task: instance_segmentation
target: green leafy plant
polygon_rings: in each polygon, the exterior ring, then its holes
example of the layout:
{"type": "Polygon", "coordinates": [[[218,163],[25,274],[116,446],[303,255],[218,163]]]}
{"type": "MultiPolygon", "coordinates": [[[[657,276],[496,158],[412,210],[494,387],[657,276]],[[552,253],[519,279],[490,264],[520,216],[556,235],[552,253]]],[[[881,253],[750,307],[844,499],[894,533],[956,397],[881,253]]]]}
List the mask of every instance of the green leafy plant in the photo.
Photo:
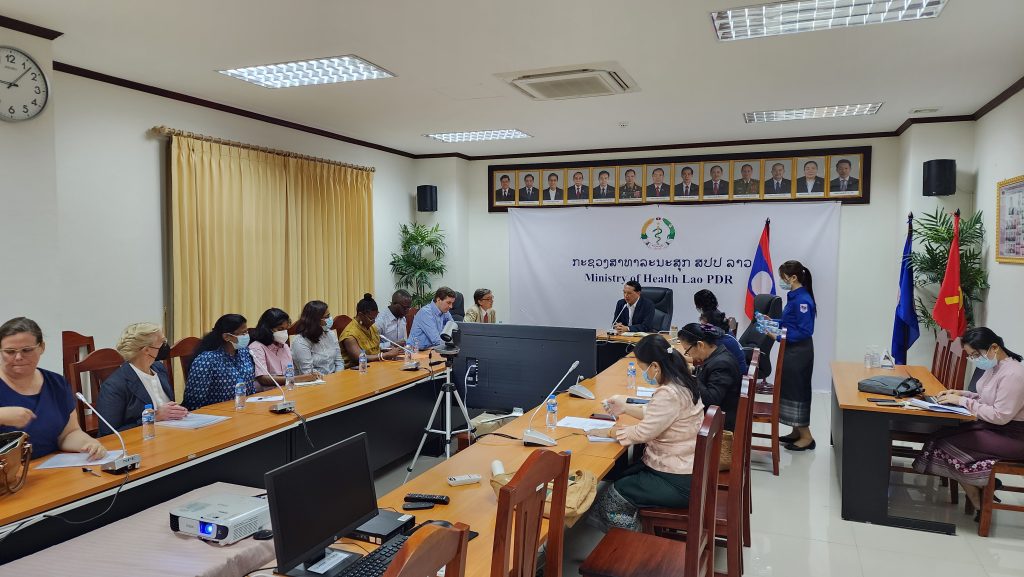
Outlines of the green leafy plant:
{"type": "MultiPolygon", "coordinates": [[[[911,260],[914,270],[916,287],[933,287],[935,295],[944,278],[953,234],[953,216],[940,208],[933,213],[914,218],[914,237],[920,248],[912,253],[911,260]]],[[[987,272],[983,267],[983,251],[985,234],[981,211],[969,217],[962,217],[960,224],[960,274],[966,317],[969,326],[973,326],[974,305],[983,301],[982,292],[989,288],[987,272]]],[[[916,299],[916,306],[919,319],[929,328],[936,329],[937,325],[931,315],[935,300],[935,296],[927,296],[927,301],[919,295],[916,299]]]]}
{"type": "Polygon", "coordinates": [[[438,225],[430,227],[416,223],[400,225],[401,252],[392,252],[390,264],[392,272],[396,278],[396,287],[409,289],[413,296],[413,306],[422,307],[432,300],[431,278],[443,275],[446,271],[444,260],[446,249],[445,235],[438,225]]]}

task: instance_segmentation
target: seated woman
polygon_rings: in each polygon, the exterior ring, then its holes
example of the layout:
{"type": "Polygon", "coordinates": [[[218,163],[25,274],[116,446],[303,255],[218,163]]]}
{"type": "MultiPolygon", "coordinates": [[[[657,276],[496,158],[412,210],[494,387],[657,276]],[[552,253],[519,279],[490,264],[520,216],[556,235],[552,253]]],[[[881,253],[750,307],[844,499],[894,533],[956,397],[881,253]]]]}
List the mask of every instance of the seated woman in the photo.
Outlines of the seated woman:
{"type": "MultiPolygon", "coordinates": [[[[285,386],[285,371],[289,364],[294,366],[291,349],[288,344],[288,330],[292,324],[291,319],[285,311],[277,308],[272,308],[265,311],[259,319],[248,348],[253,361],[255,378],[262,389],[276,388],[278,384],[285,386]]],[[[318,372],[312,371],[306,374],[300,374],[296,370],[295,383],[317,381],[321,376],[318,372]]]]}
{"type": "Polygon", "coordinates": [[[248,349],[250,341],[246,319],[240,314],[226,314],[219,318],[210,332],[204,335],[196,350],[196,355],[190,370],[185,388],[183,404],[188,410],[195,410],[204,406],[233,399],[235,394],[235,385],[239,382],[245,383],[247,395],[254,394],[256,390],[253,361],[248,349]]]}
{"type": "Polygon", "coordinates": [[[491,290],[487,289],[478,289],[473,293],[474,306],[467,310],[464,319],[465,322],[491,323],[496,323],[496,314],[493,308],[493,294],[491,290]]]}
{"type": "Polygon", "coordinates": [[[938,432],[925,446],[921,454],[913,463],[915,471],[954,479],[962,485],[968,498],[980,513],[982,488],[987,485],[995,460],[1024,460],[1024,367],[1021,356],[1007,349],[1002,338],[986,327],[976,327],[966,331],[961,338],[965,354],[974,361],[976,367],[986,372],[977,382],[977,392],[954,390],[943,391],[937,398],[938,402],[960,405],[970,410],[979,420],[938,432]]]}
{"type": "MultiPolygon", "coordinates": [[[[115,348],[126,361],[102,383],[96,407],[117,431],[122,431],[141,425],[141,415],[145,405],[152,405],[156,411],[156,421],[183,419],[189,413],[184,407],[174,402],[174,390],[162,361],[168,357],[170,348],[160,327],[152,323],[144,322],[130,325],[125,328],[115,348]]],[[[100,435],[106,435],[114,432],[104,422],[100,421],[100,435]]]]}
{"type": "Polygon", "coordinates": [[[619,479],[606,485],[598,495],[588,521],[606,532],[612,526],[639,532],[638,507],[684,507],[688,506],[690,483],[697,436],[703,419],[704,407],[700,397],[697,380],[690,374],[690,369],[683,357],[661,335],[647,335],[635,347],[636,362],[646,383],[657,387],[648,405],[626,404],[626,396],[616,395],[605,401],[611,415],[627,414],[641,420],[638,424],[591,432],[592,435],[602,435],[616,439],[623,446],[646,444],[642,462],[628,468],[619,479]]]}
{"type": "Polygon", "coordinates": [[[81,430],[75,409],[76,402],[69,385],[61,375],[38,367],[39,360],[45,349],[42,331],[37,323],[24,317],[17,317],[0,325],[0,432],[22,431],[29,434],[33,448],[32,457],[37,458],[59,451],[87,453],[91,459],[100,459],[106,455],[106,449],[101,443],[81,430]]]}
{"type": "Polygon", "coordinates": [[[741,376],[746,374],[748,366],[743,348],[737,339],[729,332],[730,328],[724,313],[715,309],[701,313],[700,323],[716,327],[723,332],[723,336],[720,342],[736,358],[741,376]]]}
{"type": "Polygon", "coordinates": [[[690,323],[680,329],[678,336],[684,355],[691,359],[696,367],[696,375],[699,385],[700,397],[706,406],[717,405],[725,412],[725,428],[730,431],[734,429],[740,393],[742,376],[735,358],[721,342],[724,336],[721,330],[713,326],[690,323]]]}
{"type": "Polygon", "coordinates": [[[375,321],[379,311],[378,307],[371,294],[365,293],[363,299],[357,303],[356,316],[344,329],[339,338],[342,350],[342,355],[346,368],[358,366],[358,359],[361,351],[365,352],[368,362],[374,362],[398,358],[404,351],[398,348],[394,348],[381,352],[379,333],[375,321]]]}
{"type": "Polygon", "coordinates": [[[333,318],[330,313],[328,305],[322,301],[315,300],[309,302],[304,306],[297,325],[291,348],[297,374],[308,374],[316,371],[323,375],[343,370],[344,364],[338,341],[330,332],[333,327],[333,318]]]}
{"type": "Polygon", "coordinates": [[[696,309],[699,315],[708,311],[717,310],[719,304],[716,295],[711,291],[707,289],[702,289],[694,293],[693,299],[696,309]]]}

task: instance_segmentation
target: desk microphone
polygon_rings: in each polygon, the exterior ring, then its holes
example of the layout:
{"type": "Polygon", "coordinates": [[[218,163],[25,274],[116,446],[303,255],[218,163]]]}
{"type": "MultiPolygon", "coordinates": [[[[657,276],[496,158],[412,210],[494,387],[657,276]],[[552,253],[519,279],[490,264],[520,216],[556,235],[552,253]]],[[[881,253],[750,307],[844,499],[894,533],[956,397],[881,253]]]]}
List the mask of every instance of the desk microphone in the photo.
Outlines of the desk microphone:
{"type": "Polygon", "coordinates": [[[544,403],[537,407],[531,416],[530,420],[526,429],[523,434],[523,444],[529,446],[556,446],[556,441],[551,437],[538,431],[532,429],[532,423],[540,409],[545,406],[548,398],[555,393],[572,371],[573,371],[579,366],[580,362],[578,360],[573,363],[569,369],[552,390],[547,397],[545,396],[544,403]]]}
{"type": "Polygon", "coordinates": [[[79,400],[92,410],[113,432],[119,440],[122,447],[122,455],[110,462],[101,465],[101,470],[113,474],[122,474],[134,469],[138,469],[141,462],[141,458],[138,454],[132,455],[128,455],[125,441],[117,429],[111,425],[97,409],[87,401],[81,392],[77,392],[76,396],[79,400]]]}
{"type": "Polygon", "coordinates": [[[279,402],[271,406],[269,410],[273,413],[280,414],[294,412],[295,406],[295,402],[286,400],[286,393],[284,388],[278,383],[276,379],[273,380],[275,384],[282,394],[282,400],[279,402]]]}
{"type": "Polygon", "coordinates": [[[413,360],[412,357],[413,353],[411,349],[405,346],[403,346],[388,338],[383,335],[379,335],[382,340],[394,346],[403,350],[408,356],[408,360],[404,362],[403,367],[404,370],[414,370],[419,368],[419,361],[413,360]]]}
{"type": "Polygon", "coordinates": [[[383,335],[379,335],[380,339],[385,341],[390,344],[396,347],[401,349],[407,353],[411,355],[413,350],[405,346],[401,345],[394,341],[388,338],[383,335]]]}
{"type": "Polygon", "coordinates": [[[616,315],[611,324],[611,325],[614,329],[615,323],[619,320],[621,316],[623,311],[627,310],[628,307],[625,303],[624,305],[617,315],[616,315]]]}

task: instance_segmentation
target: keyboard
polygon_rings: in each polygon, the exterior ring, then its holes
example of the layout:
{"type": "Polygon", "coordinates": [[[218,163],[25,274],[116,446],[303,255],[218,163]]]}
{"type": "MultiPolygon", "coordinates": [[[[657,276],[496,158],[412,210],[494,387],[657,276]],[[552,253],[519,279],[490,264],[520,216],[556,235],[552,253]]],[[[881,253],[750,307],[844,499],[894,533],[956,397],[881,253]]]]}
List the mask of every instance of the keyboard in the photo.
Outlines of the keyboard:
{"type": "Polygon", "coordinates": [[[378,547],[378,548],[355,563],[338,576],[340,577],[378,577],[384,574],[394,557],[409,537],[405,535],[399,535],[378,547]]]}

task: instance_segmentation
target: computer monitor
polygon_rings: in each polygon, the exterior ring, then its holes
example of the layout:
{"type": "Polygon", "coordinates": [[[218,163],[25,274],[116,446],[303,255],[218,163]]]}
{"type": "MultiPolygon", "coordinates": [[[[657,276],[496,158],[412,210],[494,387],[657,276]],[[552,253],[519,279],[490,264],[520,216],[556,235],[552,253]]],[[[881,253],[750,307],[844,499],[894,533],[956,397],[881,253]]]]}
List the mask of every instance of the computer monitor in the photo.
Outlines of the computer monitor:
{"type": "Polygon", "coordinates": [[[378,514],[376,494],[369,462],[367,436],[361,433],[264,474],[279,573],[295,577],[334,577],[362,555],[327,547],[378,514]],[[327,572],[310,572],[308,568],[323,560],[328,554],[340,561],[327,572]]]}

